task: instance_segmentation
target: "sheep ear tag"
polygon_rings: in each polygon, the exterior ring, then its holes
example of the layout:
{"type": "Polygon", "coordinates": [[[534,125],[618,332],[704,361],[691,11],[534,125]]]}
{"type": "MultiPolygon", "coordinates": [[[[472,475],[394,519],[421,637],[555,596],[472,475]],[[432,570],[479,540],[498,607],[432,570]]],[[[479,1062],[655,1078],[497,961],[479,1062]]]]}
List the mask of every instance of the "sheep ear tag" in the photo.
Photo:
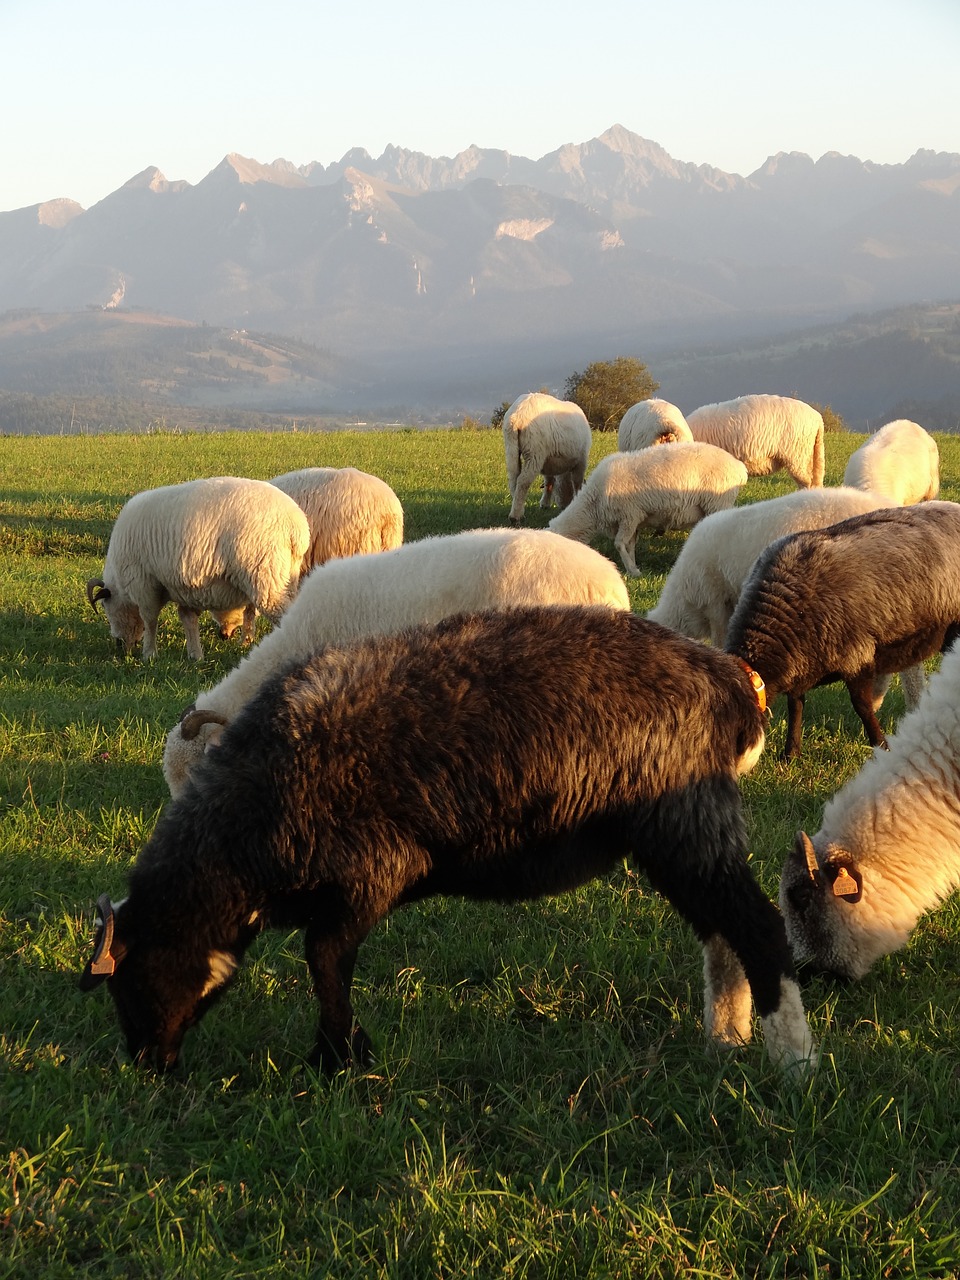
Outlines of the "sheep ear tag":
{"type": "Polygon", "coordinates": [[[742,658],[737,658],[739,663],[748,677],[761,712],[767,712],[767,705],[765,684],[759,673],[755,670],[742,658]]]}
{"type": "Polygon", "coordinates": [[[851,902],[859,902],[862,895],[862,877],[858,870],[839,863],[836,867],[836,874],[832,881],[832,892],[834,896],[843,898],[851,902]]]}
{"type": "Polygon", "coordinates": [[[93,956],[88,963],[80,980],[81,989],[90,990],[115,972],[117,962],[111,951],[113,942],[115,918],[113,906],[108,894],[102,894],[97,903],[98,922],[93,956]]]}

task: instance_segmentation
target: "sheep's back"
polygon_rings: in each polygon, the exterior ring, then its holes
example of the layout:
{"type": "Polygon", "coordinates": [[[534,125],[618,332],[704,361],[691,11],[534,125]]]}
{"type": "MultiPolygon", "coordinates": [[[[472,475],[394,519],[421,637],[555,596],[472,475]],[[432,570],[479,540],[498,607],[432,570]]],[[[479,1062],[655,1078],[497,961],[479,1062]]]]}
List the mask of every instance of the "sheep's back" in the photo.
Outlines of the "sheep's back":
{"type": "MultiPolygon", "coordinates": [[[[265,684],[223,735],[218,750],[205,758],[181,801],[203,831],[240,830],[245,843],[262,851],[281,834],[292,862],[277,874],[320,876],[331,841],[329,814],[338,815],[338,829],[349,819],[350,839],[338,841],[334,880],[354,879],[344,859],[368,865],[367,849],[377,848],[378,877],[402,844],[439,853],[458,843],[485,859],[510,856],[519,843],[549,845],[588,815],[602,815],[614,842],[624,837],[616,815],[629,814],[631,826],[660,803],[682,809],[698,785],[710,792],[724,778],[724,794],[734,798],[737,760],[762,739],[763,717],[734,658],[689,642],[626,611],[556,607],[453,617],[435,627],[367,639],[284,669],[265,684]]],[[[534,857],[532,875],[539,894],[545,887],[534,857]]],[[[673,838],[672,822],[664,822],[663,839],[673,838]]],[[[354,884],[361,891],[367,877],[358,873],[354,884]]],[[[609,847],[598,848],[598,860],[609,858],[609,847]]]]}
{"type": "Polygon", "coordinates": [[[877,651],[960,620],[960,505],[935,501],[916,508],[882,508],[821,529],[789,535],[773,543],[757,558],[729,624],[726,648],[745,657],[778,689],[813,685],[831,673],[837,678],[855,674],[873,662],[877,651]]]}

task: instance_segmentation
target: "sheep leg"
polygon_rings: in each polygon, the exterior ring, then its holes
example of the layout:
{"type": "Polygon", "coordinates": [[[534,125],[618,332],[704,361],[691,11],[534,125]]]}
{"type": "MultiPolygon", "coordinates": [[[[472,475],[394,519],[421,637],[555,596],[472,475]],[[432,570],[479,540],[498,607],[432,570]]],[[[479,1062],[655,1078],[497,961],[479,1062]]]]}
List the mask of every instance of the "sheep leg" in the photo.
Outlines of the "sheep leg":
{"type": "Polygon", "coordinates": [[[157,654],[158,612],[146,611],[141,606],[141,615],[143,619],[144,629],[142,640],[142,656],[145,661],[156,659],[157,654]]]}
{"type": "Polygon", "coordinates": [[[525,504],[528,492],[536,477],[540,474],[538,469],[525,460],[524,460],[514,485],[513,500],[509,515],[510,522],[514,524],[521,524],[524,519],[525,504]]]}
{"type": "Polygon", "coordinates": [[[248,645],[253,642],[255,634],[256,606],[252,603],[247,603],[244,608],[242,631],[242,641],[244,645],[248,645]]]}
{"type": "Polygon", "coordinates": [[[718,935],[704,941],[704,1025],[707,1038],[717,1045],[733,1047],[748,1043],[752,1035],[752,997],[743,967],[727,943],[718,935]]]}
{"type": "Polygon", "coordinates": [[[805,694],[787,694],[788,711],[787,728],[785,743],[781,756],[785,762],[801,756],[802,729],[805,694]]]}
{"type": "Polygon", "coordinates": [[[628,575],[632,577],[639,577],[640,573],[635,556],[636,542],[639,526],[634,520],[625,520],[620,522],[614,541],[615,547],[620,556],[628,575]]]}
{"type": "Polygon", "coordinates": [[[310,924],[305,932],[305,951],[321,1010],[317,1041],[308,1061],[311,1066],[320,1068],[325,1074],[332,1074],[352,1062],[363,1065],[369,1058],[373,1043],[359,1025],[354,1026],[354,1017],[350,994],[354,970],[359,946],[366,934],[365,930],[345,938],[343,933],[331,935],[327,930],[310,924]]]}
{"type": "Polygon", "coordinates": [[[872,671],[845,682],[847,687],[852,704],[863,725],[866,735],[871,746],[887,749],[887,741],[876,715],[874,707],[874,683],[875,677],[872,671]]]}
{"type": "Polygon", "coordinates": [[[565,510],[573,500],[582,485],[583,479],[583,471],[578,470],[562,473],[556,480],[555,490],[558,510],[565,510]]]}
{"type": "Polygon", "coordinates": [[[187,652],[189,657],[197,662],[203,659],[203,651],[199,631],[199,612],[182,605],[177,605],[178,613],[186,638],[187,652]]]}
{"type": "Polygon", "coordinates": [[[651,881],[692,925],[704,948],[705,998],[705,1029],[712,1042],[726,1046],[749,1041],[749,997],[763,1022],[765,1042],[772,1058],[780,1065],[808,1066],[816,1050],[805,1017],[783,920],[775,905],[764,895],[744,859],[736,855],[716,860],[712,868],[702,868],[702,859],[678,859],[649,871],[651,881]]]}
{"type": "Polygon", "coordinates": [[[906,710],[910,711],[916,708],[926,685],[926,673],[922,663],[906,669],[900,672],[900,680],[903,692],[906,710]]]}
{"type": "Polygon", "coordinates": [[[544,476],[542,493],[539,505],[541,509],[548,509],[553,505],[554,493],[554,477],[550,476],[544,476]]]}

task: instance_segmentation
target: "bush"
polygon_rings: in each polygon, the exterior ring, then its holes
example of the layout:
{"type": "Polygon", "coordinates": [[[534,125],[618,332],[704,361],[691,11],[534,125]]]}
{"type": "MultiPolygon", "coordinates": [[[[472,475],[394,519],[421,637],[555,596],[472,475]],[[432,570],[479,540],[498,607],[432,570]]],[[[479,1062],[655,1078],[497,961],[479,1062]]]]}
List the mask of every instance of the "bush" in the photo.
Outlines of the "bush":
{"type": "Polygon", "coordinates": [[[579,405],[594,431],[616,431],[623,415],[633,404],[651,397],[660,385],[650,374],[645,364],[637,358],[620,356],[612,361],[591,363],[582,373],[576,372],[566,380],[563,397],[579,405]]]}

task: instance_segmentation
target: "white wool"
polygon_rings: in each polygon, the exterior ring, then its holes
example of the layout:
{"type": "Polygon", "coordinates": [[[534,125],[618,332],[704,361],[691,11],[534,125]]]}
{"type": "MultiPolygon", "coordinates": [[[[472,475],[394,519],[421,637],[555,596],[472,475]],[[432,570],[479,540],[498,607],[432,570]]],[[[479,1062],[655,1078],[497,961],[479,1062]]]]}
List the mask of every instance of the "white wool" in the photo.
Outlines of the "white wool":
{"type": "Polygon", "coordinates": [[[155,655],[157,616],[168,599],[178,606],[187,634],[190,657],[202,658],[196,615],[205,610],[229,613],[250,604],[275,621],[296,594],[301,564],[310,542],[306,517],[294,501],[266,482],[232,477],[214,477],[145,491],[132,497],[121,510],[112,529],[102,579],[111,596],[103,601],[112,633],[130,648],[142,630],[144,658],[155,655]]]}
{"type": "Polygon", "coordinates": [[[888,495],[891,505],[907,505],[936,498],[939,491],[939,452],[935,440],[917,423],[902,419],[889,423],[874,434],[850,457],[844,475],[844,484],[888,495]]]}
{"type": "Polygon", "coordinates": [[[960,646],[954,646],[944,657],[939,672],[932,676],[917,708],[902,719],[887,751],[876,749],[860,771],[825,805],[821,829],[812,839],[820,867],[836,859],[849,859],[862,876],[862,898],[854,903],[826,892],[816,897],[815,937],[795,912],[786,889],[803,872],[795,855],[788,860],[781,885],[781,900],[792,945],[800,959],[812,959],[854,978],[861,977],[878,958],[902,947],[922,914],[934,907],[960,885],[960,646]]]}
{"type": "Polygon", "coordinates": [[[742,460],[750,475],[766,475],[785,468],[800,487],[817,487],[823,484],[824,468],[823,419],[818,411],[803,401],[778,395],[754,394],[728,401],[702,406],[687,415],[686,420],[694,439],[707,442],[725,449],[742,460]]]}
{"type": "Polygon", "coordinates": [[[655,444],[689,442],[693,437],[685,418],[677,406],[663,399],[652,398],[641,401],[627,409],[620,422],[618,432],[618,451],[625,452],[646,448],[655,444]]]}
{"type": "Polygon", "coordinates": [[[550,530],[583,542],[600,533],[612,537],[629,575],[639,576],[635,555],[636,536],[641,525],[660,529],[689,528],[710,514],[732,507],[748,475],[742,463],[723,450],[700,442],[682,442],[665,447],[610,454],[598,464],[570,506],[550,521],[550,530]]]}
{"type": "Polygon", "coordinates": [[[310,546],[302,567],[303,574],[330,559],[391,549],[402,544],[404,515],[401,503],[392,488],[379,478],[354,468],[311,467],[273,477],[270,483],[292,498],[304,511],[310,527],[310,546]]]}
{"type": "Polygon", "coordinates": [[[503,431],[507,477],[512,503],[508,518],[514,523],[523,522],[526,497],[532,482],[541,474],[544,478],[544,490],[540,505],[545,508],[550,504],[555,479],[557,504],[563,510],[581,487],[587,468],[593,435],[585,415],[576,403],[558,399],[545,393],[534,392],[521,395],[504,414],[503,431]]]}
{"type": "MultiPolygon", "coordinates": [[[[486,529],[413,541],[393,550],[329,561],[306,576],[296,599],[279,624],[218,685],[199,694],[195,707],[232,718],[271,674],[287,661],[304,659],[326,646],[347,644],[363,636],[395,633],[410,625],[435,622],[454,613],[540,604],[583,604],[629,609],[627,589],[616,567],[599,553],[545,530],[486,529]]],[[[219,735],[220,726],[205,726],[193,741],[183,740],[178,724],[168,733],[163,762],[164,773],[172,794],[176,795],[185,783],[190,767],[219,735]]]]}
{"type": "Polygon", "coordinates": [[[708,516],[690,534],[672,567],[655,608],[646,617],[692,638],[723,646],[729,621],[751,567],[761,552],[781,536],[809,529],[822,528],[855,515],[890,505],[884,496],[847,488],[802,489],[784,496],[753,503],[708,516]]]}

